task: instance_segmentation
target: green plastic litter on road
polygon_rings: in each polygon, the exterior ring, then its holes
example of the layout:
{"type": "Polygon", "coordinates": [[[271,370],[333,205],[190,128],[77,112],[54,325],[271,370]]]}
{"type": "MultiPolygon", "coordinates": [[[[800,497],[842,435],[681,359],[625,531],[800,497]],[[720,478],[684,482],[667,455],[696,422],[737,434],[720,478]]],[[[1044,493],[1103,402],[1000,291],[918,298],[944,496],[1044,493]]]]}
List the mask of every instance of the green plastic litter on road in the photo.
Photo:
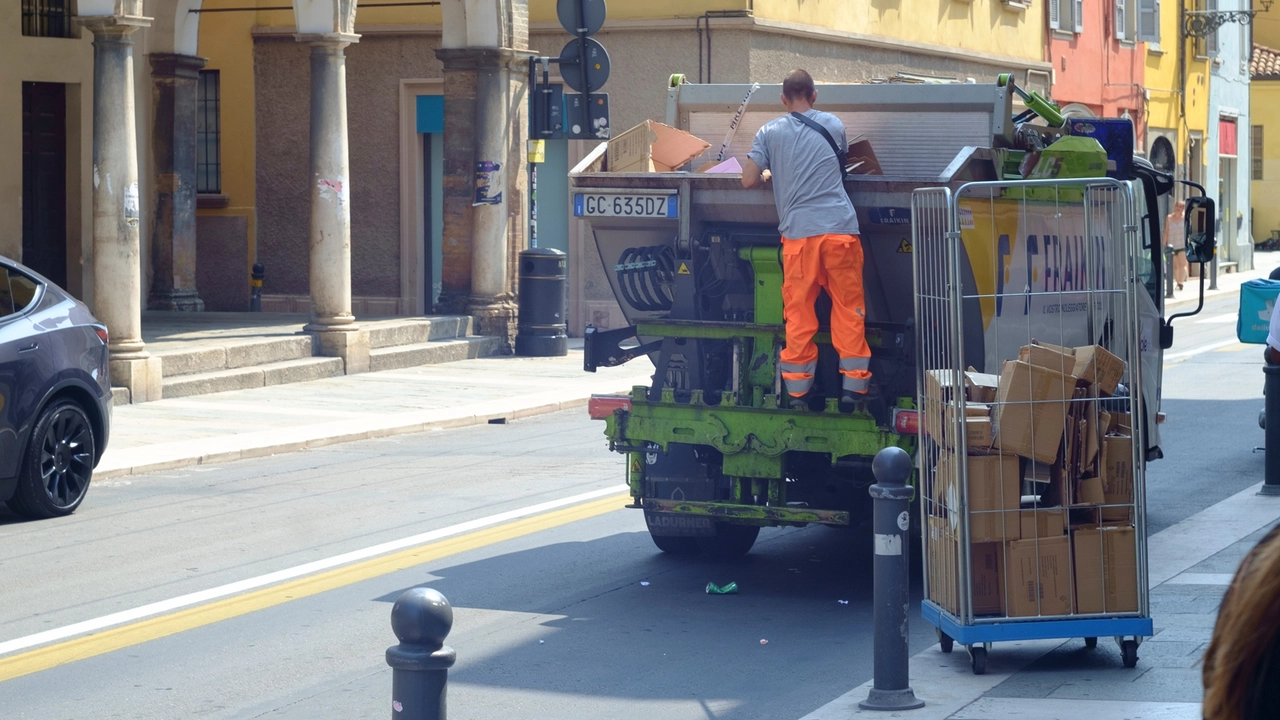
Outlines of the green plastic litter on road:
{"type": "Polygon", "coordinates": [[[709,582],[706,587],[706,593],[712,595],[719,595],[734,594],[738,593],[738,587],[735,582],[730,582],[723,586],[719,586],[712,582],[709,582]]]}

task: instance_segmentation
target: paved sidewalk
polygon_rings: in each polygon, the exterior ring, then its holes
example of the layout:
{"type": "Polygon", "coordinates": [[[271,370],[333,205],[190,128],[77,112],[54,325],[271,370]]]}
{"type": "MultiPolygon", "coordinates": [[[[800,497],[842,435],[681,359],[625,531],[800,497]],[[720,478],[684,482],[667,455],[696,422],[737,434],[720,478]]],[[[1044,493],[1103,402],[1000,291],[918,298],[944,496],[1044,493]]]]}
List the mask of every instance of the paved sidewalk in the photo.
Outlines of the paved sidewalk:
{"type": "MultiPolygon", "coordinates": [[[[1255,251],[1254,256],[1255,269],[1241,272],[1219,273],[1217,281],[1218,290],[1209,290],[1209,279],[1207,275],[1204,280],[1206,300],[1215,297],[1238,293],[1240,286],[1245,282],[1252,279],[1267,278],[1272,270],[1280,266],[1280,251],[1255,251]]],[[[1192,277],[1188,279],[1181,290],[1175,290],[1174,297],[1165,299],[1166,307],[1182,311],[1193,309],[1199,297],[1199,278],[1192,277]]]]}
{"type": "Polygon", "coordinates": [[[516,419],[585,405],[591,394],[623,391],[649,383],[653,367],[646,357],[592,374],[584,372],[580,339],[565,358],[492,357],[161,401],[115,407],[108,449],[94,474],[96,480],[199,464],[249,458],[368,438],[516,419]]]}
{"type": "MultiPolygon", "coordinates": [[[[1137,668],[1124,669],[1116,643],[1100,637],[1097,649],[1085,649],[1082,639],[995,644],[989,654],[987,675],[973,676],[966,651],[959,646],[948,656],[935,645],[911,658],[911,683],[916,695],[928,703],[922,709],[891,714],[907,720],[1079,720],[1200,720],[1202,695],[1201,662],[1211,636],[1220,601],[1240,561],[1259,539],[1280,520],[1280,499],[1256,496],[1260,483],[1155,534],[1149,540],[1150,609],[1156,633],[1139,647],[1137,668]]],[[[834,720],[853,716],[882,717],[886,714],[859,710],[856,703],[866,698],[872,683],[866,683],[809,715],[802,720],[834,720]]],[[[912,609],[909,622],[921,624],[917,607],[912,609]]]]}

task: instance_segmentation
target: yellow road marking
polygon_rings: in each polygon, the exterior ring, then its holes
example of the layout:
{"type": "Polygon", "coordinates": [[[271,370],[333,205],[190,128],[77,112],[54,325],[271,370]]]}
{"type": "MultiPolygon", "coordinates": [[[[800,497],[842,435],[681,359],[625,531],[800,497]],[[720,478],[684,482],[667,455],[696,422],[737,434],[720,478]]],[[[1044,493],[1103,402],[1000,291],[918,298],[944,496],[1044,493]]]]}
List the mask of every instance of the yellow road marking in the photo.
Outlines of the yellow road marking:
{"type": "Polygon", "coordinates": [[[451,556],[605,514],[618,509],[630,497],[623,493],[590,502],[388,554],[236,596],[102,631],[0,659],[0,682],[47,670],[64,664],[105,654],[185,631],[209,625],[451,556]]]}

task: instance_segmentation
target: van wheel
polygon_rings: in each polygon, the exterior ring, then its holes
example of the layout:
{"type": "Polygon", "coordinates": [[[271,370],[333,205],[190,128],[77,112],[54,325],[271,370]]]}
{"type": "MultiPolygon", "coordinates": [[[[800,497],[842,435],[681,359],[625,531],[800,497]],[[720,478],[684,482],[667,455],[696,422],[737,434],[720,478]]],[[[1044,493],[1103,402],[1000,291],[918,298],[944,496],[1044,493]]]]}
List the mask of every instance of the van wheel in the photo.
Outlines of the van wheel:
{"type": "Polygon", "coordinates": [[[33,519],[42,519],[68,515],[80,505],[90,484],[94,463],[96,446],[91,423],[79,405],[70,399],[60,399],[43,409],[34,427],[23,458],[15,494],[8,502],[11,509],[18,514],[33,519]]]}

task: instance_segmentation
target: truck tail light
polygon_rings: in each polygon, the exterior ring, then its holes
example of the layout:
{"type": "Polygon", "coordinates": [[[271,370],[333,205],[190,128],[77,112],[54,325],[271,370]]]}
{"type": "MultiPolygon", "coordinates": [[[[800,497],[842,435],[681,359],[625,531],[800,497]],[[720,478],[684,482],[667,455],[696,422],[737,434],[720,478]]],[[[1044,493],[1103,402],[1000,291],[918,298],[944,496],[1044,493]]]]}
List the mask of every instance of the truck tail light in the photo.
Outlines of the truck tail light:
{"type": "Polygon", "coordinates": [[[893,426],[896,433],[903,435],[917,435],[919,431],[919,414],[917,410],[898,409],[894,409],[892,414],[893,426]]]}
{"type": "Polygon", "coordinates": [[[631,397],[627,395],[592,395],[588,403],[588,409],[589,415],[592,419],[603,420],[614,414],[616,410],[631,411],[631,397]]]}

